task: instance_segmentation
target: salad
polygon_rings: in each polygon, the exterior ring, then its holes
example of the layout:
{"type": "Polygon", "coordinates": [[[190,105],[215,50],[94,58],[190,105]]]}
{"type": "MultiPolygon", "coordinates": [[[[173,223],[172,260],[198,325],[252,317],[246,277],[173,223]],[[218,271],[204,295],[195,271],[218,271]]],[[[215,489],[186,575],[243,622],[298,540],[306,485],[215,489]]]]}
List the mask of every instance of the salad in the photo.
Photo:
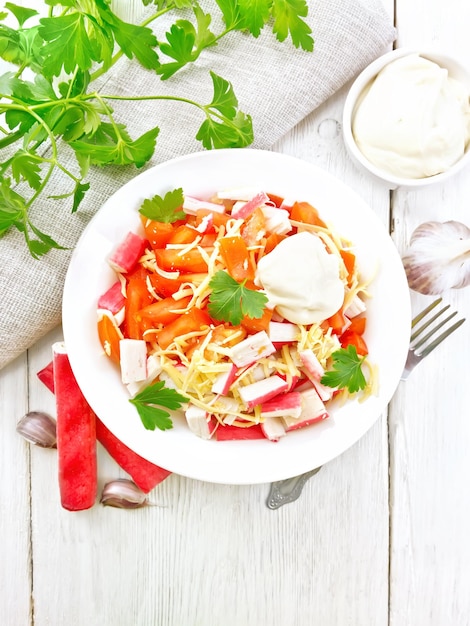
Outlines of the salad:
{"type": "Polygon", "coordinates": [[[329,404],[356,396],[362,399],[375,392],[377,373],[368,359],[368,348],[365,340],[367,284],[361,280],[352,243],[335,232],[308,201],[285,199],[263,190],[241,189],[220,191],[207,200],[189,196],[180,188],[146,199],[139,209],[142,231],[129,233],[107,259],[117,276],[114,284],[98,299],[98,335],[105,354],[117,365],[123,382],[145,428],[166,430],[172,427],[171,411],[181,411],[190,430],[202,438],[219,440],[261,438],[278,441],[291,430],[306,427],[329,417],[329,404]]]}

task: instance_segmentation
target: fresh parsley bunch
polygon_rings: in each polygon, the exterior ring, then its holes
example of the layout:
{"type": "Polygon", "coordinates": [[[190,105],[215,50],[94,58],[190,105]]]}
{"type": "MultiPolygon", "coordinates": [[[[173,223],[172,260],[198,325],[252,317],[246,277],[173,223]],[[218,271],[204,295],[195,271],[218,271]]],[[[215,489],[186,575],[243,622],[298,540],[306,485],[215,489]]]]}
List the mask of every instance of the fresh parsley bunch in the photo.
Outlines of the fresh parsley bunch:
{"type": "Polygon", "coordinates": [[[94,81],[105,73],[124,55],[165,80],[188,64],[195,62],[204,49],[213,46],[230,31],[244,31],[257,38],[266,24],[270,23],[277,38],[281,42],[290,37],[294,46],[309,51],[313,49],[311,30],[304,20],[307,14],[306,0],[216,0],[213,7],[220,12],[224,26],[222,32],[211,31],[212,15],[204,12],[197,0],[142,0],[144,5],[154,5],[155,12],[141,24],[127,23],[114,13],[108,0],[44,0],[49,9],[47,16],[38,19],[39,11],[6,2],[0,16],[0,57],[18,67],[0,76],[0,228],[0,236],[13,227],[22,232],[31,254],[37,258],[60,245],[31,222],[29,211],[39,196],[47,194],[54,199],[69,198],[72,212],[77,210],[88,189],[87,175],[91,165],[134,165],[139,168],[145,165],[154,153],[160,128],[156,125],[136,139],[131,137],[122,121],[114,118],[112,100],[179,100],[199,109],[204,119],[195,136],[206,149],[248,146],[254,141],[251,117],[238,109],[238,102],[230,82],[210,71],[214,94],[210,103],[203,104],[190,99],[152,94],[136,97],[102,95],[93,88],[94,81]],[[170,11],[177,15],[163,41],[158,41],[148,25],[170,11]],[[69,186],[50,196],[49,183],[55,170],[60,170],[70,182],[69,186]],[[76,172],[64,165],[62,154],[67,147],[72,149],[77,161],[76,172]],[[1,22],[9,16],[15,18],[18,27],[13,28],[1,22]]]}

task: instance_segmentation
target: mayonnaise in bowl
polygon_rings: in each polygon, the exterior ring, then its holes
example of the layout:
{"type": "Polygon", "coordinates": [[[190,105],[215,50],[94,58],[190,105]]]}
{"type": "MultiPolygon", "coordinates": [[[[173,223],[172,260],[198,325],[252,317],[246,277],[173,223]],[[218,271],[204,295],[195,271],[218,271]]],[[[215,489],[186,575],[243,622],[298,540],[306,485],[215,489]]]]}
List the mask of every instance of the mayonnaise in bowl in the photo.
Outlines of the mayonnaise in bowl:
{"type": "Polygon", "coordinates": [[[388,64],[378,74],[358,105],[352,122],[352,132],[359,148],[366,158],[378,167],[389,171],[397,176],[411,178],[421,178],[435,175],[448,170],[462,157],[470,139],[470,105],[468,88],[461,82],[449,76],[448,71],[437,64],[416,54],[410,54],[388,64]]]}
{"type": "Polygon", "coordinates": [[[470,162],[470,71],[457,60],[443,54],[410,50],[399,48],[378,58],[362,71],[353,83],[348,93],[343,110],[343,136],[350,156],[376,178],[387,184],[392,189],[399,186],[418,187],[445,181],[470,162]]]}

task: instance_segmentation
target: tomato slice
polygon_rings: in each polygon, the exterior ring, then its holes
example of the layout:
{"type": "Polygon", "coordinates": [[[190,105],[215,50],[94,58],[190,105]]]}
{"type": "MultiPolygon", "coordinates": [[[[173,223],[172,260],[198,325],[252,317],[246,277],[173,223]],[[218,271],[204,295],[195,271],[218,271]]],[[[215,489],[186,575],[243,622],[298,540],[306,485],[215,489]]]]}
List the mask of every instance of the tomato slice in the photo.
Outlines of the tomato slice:
{"type": "Polygon", "coordinates": [[[145,306],[151,303],[153,299],[147,288],[146,280],[142,278],[131,278],[128,282],[126,290],[126,300],[124,325],[126,337],[133,339],[142,339],[142,330],[140,324],[140,320],[137,313],[145,306]]]}
{"type": "Polygon", "coordinates": [[[243,238],[238,235],[233,237],[224,237],[219,240],[220,252],[228,272],[236,281],[240,282],[246,279],[253,280],[255,275],[254,268],[251,262],[247,246],[243,238]]]}
{"type": "Polygon", "coordinates": [[[356,262],[356,258],[355,254],[347,250],[341,249],[340,254],[345,265],[346,269],[348,273],[348,284],[351,284],[352,279],[355,269],[356,262]]]}
{"type": "Polygon", "coordinates": [[[267,194],[269,198],[274,204],[277,208],[280,208],[284,201],[284,198],[275,194],[269,193],[267,193],[267,194]]]}
{"type": "Polygon", "coordinates": [[[251,318],[245,315],[241,322],[242,327],[250,333],[255,333],[261,331],[267,331],[273,314],[273,311],[265,307],[262,317],[258,318],[251,318]]]}
{"type": "Polygon", "coordinates": [[[259,243],[260,236],[264,236],[266,229],[266,220],[261,208],[257,207],[245,220],[245,223],[241,230],[241,234],[247,245],[248,246],[253,246],[259,243]]]}
{"type": "Polygon", "coordinates": [[[199,232],[194,228],[186,224],[183,224],[174,229],[170,237],[167,242],[173,244],[187,244],[192,242],[199,236],[199,232]]]}
{"type": "Polygon", "coordinates": [[[346,319],[341,308],[335,314],[327,319],[328,326],[332,328],[332,332],[336,334],[340,336],[346,324],[346,319]]]}
{"type": "Polygon", "coordinates": [[[295,202],[292,206],[290,216],[292,220],[322,227],[326,227],[325,223],[319,216],[317,209],[307,202],[295,202]]]}
{"type": "Polygon", "coordinates": [[[266,241],[264,249],[264,254],[267,254],[273,250],[280,242],[286,238],[286,236],[275,233],[271,233],[266,239],[266,241]]]}
{"type": "Polygon", "coordinates": [[[153,249],[158,248],[163,248],[166,244],[174,232],[174,228],[171,223],[167,223],[144,219],[143,222],[145,235],[153,249]]]}
{"type": "Polygon", "coordinates": [[[229,219],[231,219],[230,215],[226,213],[221,213],[209,210],[210,209],[199,209],[196,211],[195,222],[196,226],[198,226],[202,223],[203,219],[210,215],[212,216],[212,222],[213,226],[218,228],[223,225],[224,226],[226,225],[229,219]]]}
{"type": "Polygon", "coordinates": [[[97,327],[99,339],[105,353],[112,361],[118,364],[120,363],[120,340],[124,337],[118,326],[113,315],[107,311],[104,310],[98,321],[97,327]]]}
{"type": "Polygon", "coordinates": [[[182,254],[180,250],[170,249],[164,248],[166,249],[156,249],[155,254],[158,266],[167,271],[180,271],[198,273],[207,272],[208,267],[206,262],[200,251],[196,247],[182,254]]]}
{"type": "Polygon", "coordinates": [[[356,332],[352,331],[348,328],[340,337],[340,341],[343,348],[347,347],[348,345],[352,345],[356,347],[357,354],[361,356],[366,356],[368,353],[368,348],[366,343],[364,339],[361,335],[356,332]]]}
{"type": "Polygon", "coordinates": [[[171,296],[148,305],[139,311],[136,315],[137,319],[143,319],[148,320],[156,324],[167,324],[178,318],[183,310],[187,308],[191,300],[191,296],[190,296],[176,300],[171,296]]]}
{"type": "Polygon", "coordinates": [[[153,288],[158,295],[165,298],[173,295],[179,289],[181,285],[181,281],[177,278],[169,278],[162,275],[156,272],[149,275],[149,280],[153,288]]]}
{"type": "Polygon", "coordinates": [[[366,317],[364,317],[356,316],[356,317],[350,319],[350,324],[347,329],[347,330],[355,332],[360,335],[361,335],[365,332],[366,324],[366,317]]]}
{"type": "Polygon", "coordinates": [[[176,319],[164,327],[157,335],[157,341],[162,349],[166,349],[176,337],[200,330],[205,326],[208,326],[211,322],[209,315],[204,311],[196,307],[194,307],[182,314],[176,319]]]}

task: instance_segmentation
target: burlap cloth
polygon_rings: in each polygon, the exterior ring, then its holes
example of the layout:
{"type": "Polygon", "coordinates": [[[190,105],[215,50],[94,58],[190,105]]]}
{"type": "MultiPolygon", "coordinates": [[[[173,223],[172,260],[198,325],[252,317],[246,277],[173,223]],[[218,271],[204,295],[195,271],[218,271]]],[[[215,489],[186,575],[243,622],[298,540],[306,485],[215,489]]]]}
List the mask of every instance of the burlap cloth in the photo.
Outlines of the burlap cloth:
{"type": "MultiPolygon", "coordinates": [[[[238,98],[240,109],[253,117],[255,140],[251,147],[267,149],[389,47],[395,37],[394,26],[379,0],[309,0],[309,20],[315,41],[314,53],[297,50],[288,42],[278,43],[267,27],[258,39],[237,32],[223,38],[217,47],[204,51],[197,63],[164,82],[159,77],[124,58],[103,78],[100,89],[103,94],[145,95],[158,93],[183,96],[207,104],[212,98],[211,70],[230,81],[238,98]]],[[[54,250],[38,261],[29,255],[21,235],[15,231],[0,239],[0,369],[23,352],[38,339],[61,322],[62,291],[71,251],[54,250]]],[[[161,127],[157,149],[148,167],[180,155],[201,150],[203,146],[193,138],[204,118],[190,105],[159,101],[115,103],[116,118],[127,124],[134,138],[156,124],[161,127]]],[[[88,178],[92,185],[78,213],[72,216],[69,203],[41,198],[32,212],[33,222],[63,245],[73,248],[86,224],[107,198],[138,172],[135,167],[93,169],[88,178]]],[[[160,20],[156,27],[161,38],[165,20],[160,20]]],[[[61,181],[56,178],[57,190],[61,181]]]]}

